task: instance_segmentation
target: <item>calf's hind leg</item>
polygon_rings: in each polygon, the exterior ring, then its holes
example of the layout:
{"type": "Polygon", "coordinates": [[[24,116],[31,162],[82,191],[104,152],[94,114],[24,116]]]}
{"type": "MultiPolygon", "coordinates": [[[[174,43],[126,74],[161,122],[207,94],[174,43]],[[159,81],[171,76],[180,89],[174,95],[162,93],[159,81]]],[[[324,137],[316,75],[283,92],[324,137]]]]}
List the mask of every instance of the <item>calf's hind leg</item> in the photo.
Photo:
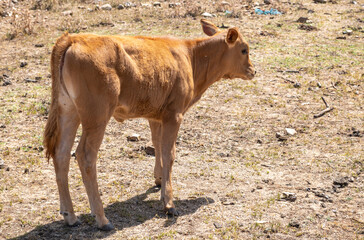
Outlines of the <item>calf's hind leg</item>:
{"type": "Polygon", "coordinates": [[[97,124],[92,126],[83,125],[83,130],[81,139],[76,152],[76,156],[82,176],[83,182],[85,186],[89,201],[92,213],[94,214],[99,229],[107,231],[114,229],[114,227],[108,220],[105,216],[103,207],[98,188],[96,169],[97,154],[103,138],[104,133],[106,126],[106,122],[98,125],[97,124]]]}
{"type": "Polygon", "coordinates": [[[71,226],[75,226],[80,224],[74,212],[72,201],[70,195],[68,183],[68,176],[70,160],[71,155],[70,154],[74,141],[77,130],[80,123],[76,110],[73,104],[69,98],[65,97],[65,95],[61,95],[59,109],[60,113],[59,118],[59,133],[60,135],[57,144],[54,158],[53,159],[56,175],[56,180],[58,187],[60,199],[60,212],[63,216],[66,223],[71,226]]]}

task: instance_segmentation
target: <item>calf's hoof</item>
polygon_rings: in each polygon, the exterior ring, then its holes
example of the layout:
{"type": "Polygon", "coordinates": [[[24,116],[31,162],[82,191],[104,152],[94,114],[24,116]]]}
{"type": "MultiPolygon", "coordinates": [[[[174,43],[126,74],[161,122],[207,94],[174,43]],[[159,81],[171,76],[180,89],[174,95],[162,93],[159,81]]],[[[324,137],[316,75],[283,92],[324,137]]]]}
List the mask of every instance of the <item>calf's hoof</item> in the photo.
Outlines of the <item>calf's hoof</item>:
{"type": "Polygon", "coordinates": [[[115,228],[112,223],[109,222],[109,223],[102,226],[103,227],[98,227],[100,230],[105,231],[110,231],[115,229],[115,228]]]}
{"type": "Polygon", "coordinates": [[[170,209],[166,209],[167,214],[170,216],[179,216],[179,215],[178,211],[174,208],[168,208],[170,209]]]}
{"type": "Polygon", "coordinates": [[[159,188],[161,187],[161,178],[156,178],[155,181],[156,186],[159,188]]]}
{"type": "Polygon", "coordinates": [[[70,227],[76,227],[80,225],[81,225],[81,221],[77,219],[73,224],[68,224],[67,222],[67,226],[70,227]]]}

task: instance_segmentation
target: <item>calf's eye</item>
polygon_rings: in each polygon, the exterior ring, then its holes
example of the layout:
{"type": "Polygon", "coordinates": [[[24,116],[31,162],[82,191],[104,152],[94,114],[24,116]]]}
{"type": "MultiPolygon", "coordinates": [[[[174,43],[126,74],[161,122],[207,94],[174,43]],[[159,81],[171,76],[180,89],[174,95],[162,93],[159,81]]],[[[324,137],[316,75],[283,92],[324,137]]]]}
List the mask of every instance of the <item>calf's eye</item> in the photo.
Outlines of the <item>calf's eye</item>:
{"type": "Polygon", "coordinates": [[[245,49],[244,49],[241,51],[243,55],[247,54],[247,50],[245,49]]]}

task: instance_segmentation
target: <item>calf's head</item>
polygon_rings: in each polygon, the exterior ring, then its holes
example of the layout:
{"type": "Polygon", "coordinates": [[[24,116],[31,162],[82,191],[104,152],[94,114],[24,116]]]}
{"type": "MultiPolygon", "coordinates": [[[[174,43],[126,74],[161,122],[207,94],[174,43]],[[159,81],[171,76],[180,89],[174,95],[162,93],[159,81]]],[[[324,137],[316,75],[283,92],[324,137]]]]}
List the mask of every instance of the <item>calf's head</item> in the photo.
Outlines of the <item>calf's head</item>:
{"type": "Polygon", "coordinates": [[[251,80],[255,75],[255,70],[249,58],[249,47],[247,42],[243,39],[241,34],[236,27],[230,28],[226,31],[221,31],[212,23],[202,18],[201,23],[202,27],[205,34],[216,37],[218,39],[222,40],[222,44],[221,49],[214,49],[220,51],[224,51],[221,63],[224,68],[226,73],[223,77],[226,78],[241,78],[245,80],[251,80]]]}

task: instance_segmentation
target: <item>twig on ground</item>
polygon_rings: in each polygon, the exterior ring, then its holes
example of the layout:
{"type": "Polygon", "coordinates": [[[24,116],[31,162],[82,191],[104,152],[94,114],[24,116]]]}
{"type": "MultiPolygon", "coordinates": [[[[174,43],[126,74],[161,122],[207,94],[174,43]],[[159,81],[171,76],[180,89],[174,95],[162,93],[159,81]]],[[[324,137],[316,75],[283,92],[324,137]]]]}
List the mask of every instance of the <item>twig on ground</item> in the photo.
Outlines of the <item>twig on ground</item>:
{"type": "Polygon", "coordinates": [[[318,113],[314,115],[314,118],[318,118],[322,116],[328,112],[332,111],[334,108],[329,106],[324,98],[325,97],[321,97],[321,98],[323,101],[326,107],[325,109],[318,113]]]}

